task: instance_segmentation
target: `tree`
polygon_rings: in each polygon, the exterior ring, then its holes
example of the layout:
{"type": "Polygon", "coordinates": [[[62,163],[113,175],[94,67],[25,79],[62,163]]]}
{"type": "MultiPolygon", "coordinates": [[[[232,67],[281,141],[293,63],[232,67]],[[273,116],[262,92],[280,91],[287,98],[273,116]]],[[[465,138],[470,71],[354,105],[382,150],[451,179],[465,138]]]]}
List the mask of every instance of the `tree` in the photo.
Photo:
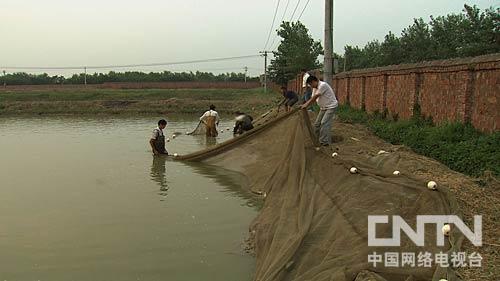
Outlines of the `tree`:
{"type": "Polygon", "coordinates": [[[283,22],[277,32],[282,39],[277,51],[273,51],[274,58],[271,61],[269,69],[271,79],[276,83],[283,84],[294,78],[296,74],[300,72],[301,69],[317,69],[320,65],[317,57],[324,52],[320,42],[315,40],[310,36],[307,28],[300,22],[295,23],[283,22]]]}
{"type": "Polygon", "coordinates": [[[500,9],[489,8],[482,12],[477,6],[464,5],[463,13],[436,17],[431,16],[428,24],[421,18],[415,19],[412,25],[404,29],[399,38],[390,31],[385,37],[384,41],[380,43],[376,40],[371,41],[363,47],[345,45],[344,57],[340,61],[346,61],[346,70],[406,63],[412,63],[436,59],[445,59],[459,57],[468,57],[500,52],[500,9]]]}

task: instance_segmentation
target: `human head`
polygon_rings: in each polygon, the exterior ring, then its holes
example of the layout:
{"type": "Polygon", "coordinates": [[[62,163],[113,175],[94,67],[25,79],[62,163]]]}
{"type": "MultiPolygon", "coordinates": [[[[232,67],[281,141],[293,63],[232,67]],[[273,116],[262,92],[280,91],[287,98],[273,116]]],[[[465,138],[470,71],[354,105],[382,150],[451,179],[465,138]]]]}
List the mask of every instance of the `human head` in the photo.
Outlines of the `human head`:
{"type": "Polygon", "coordinates": [[[210,110],[215,110],[216,109],[215,105],[211,104],[210,106],[210,110]]]}
{"type": "Polygon", "coordinates": [[[307,79],[306,83],[312,87],[313,88],[317,88],[318,86],[319,81],[317,77],[312,75],[307,79]]]}
{"type": "Polygon", "coordinates": [[[285,86],[283,86],[280,88],[283,94],[286,93],[287,89],[287,87],[285,86]]]}
{"type": "Polygon", "coordinates": [[[304,68],[302,70],[301,68],[301,73],[304,74],[308,71],[304,68]]]}
{"type": "Polygon", "coordinates": [[[164,119],[162,119],[158,121],[158,126],[160,129],[164,129],[166,127],[167,123],[168,122],[164,119]]]}
{"type": "Polygon", "coordinates": [[[234,114],[234,115],[238,116],[246,114],[240,111],[235,111],[234,114]]]}

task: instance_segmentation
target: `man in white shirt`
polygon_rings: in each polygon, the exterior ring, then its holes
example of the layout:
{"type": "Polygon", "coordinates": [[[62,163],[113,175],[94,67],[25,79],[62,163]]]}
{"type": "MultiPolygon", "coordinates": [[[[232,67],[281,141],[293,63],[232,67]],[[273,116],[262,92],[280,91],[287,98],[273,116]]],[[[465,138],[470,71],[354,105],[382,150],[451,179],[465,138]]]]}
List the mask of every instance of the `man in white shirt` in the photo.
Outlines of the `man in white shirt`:
{"type": "Polygon", "coordinates": [[[210,109],[203,114],[200,118],[200,121],[204,123],[206,127],[206,136],[209,137],[216,137],[218,136],[218,132],[217,127],[220,121],[218,113],[215,111],[215,107],[212,103],[212,105],[210,105],[210,109]]]}
{"type": "Polygon", "coordinates": [[[312,90],[310,86],[307,84],[307,80],[310,76],[306,69],[302,69],[301,72],[303,79],[302,87],[304,96],[304,102],[306,102],[310,99],[312,94],[312,90]]]}
{"type": "Polygon", "coordinates": [[[313,88],[312,98],[305,103],[302,107],[304,109],[310,106],[310,104],[316,101],[320,108],[320,111],[318,115],[314,124],[316,135],[319,136],[319,141],[321,145],[326,146],[330,145],[332,141],[331,138],[331,129],[333,120],[338,104],[335,94],[332,88],[326,82],[320,81],[315,76],[311,76],[307,79],[307,83],[313,88]]]}

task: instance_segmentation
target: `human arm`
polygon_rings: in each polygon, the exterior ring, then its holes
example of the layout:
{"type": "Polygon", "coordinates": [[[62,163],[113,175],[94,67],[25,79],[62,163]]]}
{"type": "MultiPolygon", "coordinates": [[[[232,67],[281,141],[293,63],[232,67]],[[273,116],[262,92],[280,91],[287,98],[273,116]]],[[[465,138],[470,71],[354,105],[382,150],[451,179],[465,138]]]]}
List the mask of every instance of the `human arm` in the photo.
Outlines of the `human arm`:
{"type": "Polygon", "coordinates": [[[312,103],[316,101],[320,96],[321,95],[313,95],[308,101],[301,106],[302,109],[307,109],[311,104],[312,103]]]}
{"type": "Polygon", "coordinates": [[[154,143],[155,139],[150,139],[150,141],[149,142],[152,149],[153,154],[155,155],[159,155],[159,153],[156,149],[154,143]]]}

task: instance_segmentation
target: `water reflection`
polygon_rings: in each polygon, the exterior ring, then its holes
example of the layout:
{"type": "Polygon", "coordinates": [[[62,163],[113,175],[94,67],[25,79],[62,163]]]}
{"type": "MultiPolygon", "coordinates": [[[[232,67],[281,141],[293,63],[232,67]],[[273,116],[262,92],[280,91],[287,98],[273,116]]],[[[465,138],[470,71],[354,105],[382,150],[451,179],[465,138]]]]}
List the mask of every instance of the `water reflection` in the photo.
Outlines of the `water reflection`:
{"type": "Polygon", "coordinates": [[[167,197],[169,188],[168,183],[166,176],[166,165],[167,157],[162,155],[154,155],[153,158],[150,175],[152,181],[156,182],[160,187],[160,190],[158,194],[163,197],[167,197]]]}
{"type": "Polygon", "coordinates": [[[226,191],[232,195],[230,196],[235,196],[245,200],[245,204],[243,205],[259,210],[263,205],[262,199],[244,188],[245,183],[245,178],[242,174],[232,171],[215,166],[209,165],[203,163],[191,162],[186,162],[185,164],[191,167],[196,173],[201,174],[205,176],[215,180],[217,184],[226,188],[226,191]]]}
{"type": "Polygon", "coordinates": [[[214,146],[218,144],[218,141],[216,137],[208,137],[204,135],[196,135],[192,137],[194,137],[198,145],[202,146],[203,147],[209,147],[214,146]]]}

